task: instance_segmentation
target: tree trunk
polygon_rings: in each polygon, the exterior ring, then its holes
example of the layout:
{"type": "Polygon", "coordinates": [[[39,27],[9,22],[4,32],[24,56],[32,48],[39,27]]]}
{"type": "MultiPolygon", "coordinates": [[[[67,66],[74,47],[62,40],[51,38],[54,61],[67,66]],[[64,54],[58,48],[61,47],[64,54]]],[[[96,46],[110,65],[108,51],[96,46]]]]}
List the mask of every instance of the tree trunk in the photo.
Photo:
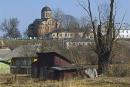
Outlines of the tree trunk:
{"type": "Polygon", "coordinates": [[[98,73],[99,75],[103,74],[108,71],[109,64],[110,60],[109,62],[110,56],[110,52],[105,52],[98,55],[98,73]]]}

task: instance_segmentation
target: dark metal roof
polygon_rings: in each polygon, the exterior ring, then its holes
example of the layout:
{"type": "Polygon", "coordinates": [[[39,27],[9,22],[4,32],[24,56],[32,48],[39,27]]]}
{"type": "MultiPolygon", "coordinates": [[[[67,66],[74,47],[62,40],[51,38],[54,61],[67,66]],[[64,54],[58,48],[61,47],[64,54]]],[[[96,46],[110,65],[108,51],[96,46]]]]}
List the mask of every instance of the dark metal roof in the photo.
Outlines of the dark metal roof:
{"type": "Polygon", "coordinates": [[[42,12],[45,11],[51,11],[50,7],[46,6],[42,8],[42,12]]]}

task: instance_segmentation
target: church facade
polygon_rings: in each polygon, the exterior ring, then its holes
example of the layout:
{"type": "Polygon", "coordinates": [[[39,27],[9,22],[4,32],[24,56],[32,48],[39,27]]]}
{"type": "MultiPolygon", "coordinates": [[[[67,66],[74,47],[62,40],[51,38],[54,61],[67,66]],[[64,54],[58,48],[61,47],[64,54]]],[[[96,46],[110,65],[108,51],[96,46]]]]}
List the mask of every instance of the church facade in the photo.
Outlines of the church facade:
{"type": "Polygon", "coordinates": [[[47,34],[57,29],[58,29],[59,25],[59,22],[52,17],[52,11],[49,7],[45,6],[46,7],[42,8],[41,13],[41,19],[35,19],[32,24],[31,23],[28,27],[28,36],[31,37],[35,37],[39,38],[42,37],[47,34]]]}

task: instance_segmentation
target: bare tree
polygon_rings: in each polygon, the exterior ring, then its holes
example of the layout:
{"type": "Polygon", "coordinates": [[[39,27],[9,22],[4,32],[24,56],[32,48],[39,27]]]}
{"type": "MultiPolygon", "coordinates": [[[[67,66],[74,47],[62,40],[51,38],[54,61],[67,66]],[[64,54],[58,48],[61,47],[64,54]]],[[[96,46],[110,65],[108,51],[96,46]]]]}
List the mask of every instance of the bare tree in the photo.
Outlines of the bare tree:
{"type": "Polygon", "coordinates": [[[64,16],[61,26],[65,29],[72,30],[75,29],[73,30],[78,29],[79,29],[79,25],[78,21],[74,16],[70,15],[64,15],[64,16]]]}
{"type": "Polygon", "coordinates": [[[109,64],[110,60],[110,57],[112,53],[113,44],[115,40],[115,22],[114,24],[115,20],[114,8],[114,4],[115,0],[110,0],[108,15],[105,21],[102,22],[101,15],[102,15],[101,12],[103,10],[99,9],[98,12],[99,10],[99,16],[98,14],[99,19],[99,23],[97,25],[94,21],[93,14],[91,8],[91,4],[90,0],[86,0],[88,1],[87,4],[88,2],[88,6],[87,8],[84,4],[80,3],[79,4],[87,13],[89,16],[92,27],[93,32],[94,36],[95,46],[95,52],[97,53],[98,57],[98,73],[100,74],[104,74],[108,69],[109,64]],[[105,22],[105,27],[104,25],[105,22]]]}
{"type": "MultiPolygon", "coordinates": [[[[53,11],[53,15],[56,20],[58,20],[59,23],[62,24],[63,18],[65,14],[64,13],[61,9],[58,8],[53,11]]],[[[59,28],[62,28],[60,24],[59,28]]]]}
{"type": "Polygon", "coordinates": [[[23,33],[23,37],[26,38],[28,37],[28,29],[26,29],[23,33]]]}
{"type": "Polygon", "coordinates": [[[84,39],[87,35],[88,38],[91,32],[91,25],[89,24],[91,24],[88,17],[86,16],[82,16],[80,19],[80,28],[83,32],[84,31],[83,37],[84,39]]]}
{"type": "Polygon", "coordinates": [[[53,14],[54,18],[60,22],[60,27],[58,28],[65,29],[70,29],[79,28],[79,24],[78,21],[74,16],[65,14],[62,10],[58,8],[59,9],[54,10],[53,14]]]}
{"type": "Polygon", "coordinates": [[[18,31],[18,26],[19,22],[17,18],[10,18],[9,20],[5,19],[1,24],[0,27],[1,31],[5,32],[4,37],[7,38],[17,38],[21,36],[19,29],[18,31]]]}

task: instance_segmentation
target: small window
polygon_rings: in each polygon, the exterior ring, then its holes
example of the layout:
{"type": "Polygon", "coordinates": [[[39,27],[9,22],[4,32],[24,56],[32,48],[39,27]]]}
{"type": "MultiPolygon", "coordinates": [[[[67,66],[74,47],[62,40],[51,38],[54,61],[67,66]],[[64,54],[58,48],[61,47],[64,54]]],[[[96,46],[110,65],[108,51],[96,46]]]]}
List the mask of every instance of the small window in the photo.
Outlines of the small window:
{"type": "Polygon", "coordinates": [[[80,44],[79,42],[79,46],[82,46],[81,42],[80,44]]]}
{"type": "Polygon", "coordinates": [[[62,37],[62,34],[59,35],[62,37]]]}
{"type": "Polygon", "coordinates": [[[75,46],[75,43],[73,43],[73,46],[75,46]]]}
{"type": "Polygon", "coordinates": [[[42,26],[39,28],[42,29],[42,26]]]}
{"type": "Polygon", "coordinates": [[[67,36],[66,32],[65,34],[65,38],[67,36]]]}
{"type": "Polygon", "coordinates": [[[128,30],[125,32],[128,33],[128,30]]]}

